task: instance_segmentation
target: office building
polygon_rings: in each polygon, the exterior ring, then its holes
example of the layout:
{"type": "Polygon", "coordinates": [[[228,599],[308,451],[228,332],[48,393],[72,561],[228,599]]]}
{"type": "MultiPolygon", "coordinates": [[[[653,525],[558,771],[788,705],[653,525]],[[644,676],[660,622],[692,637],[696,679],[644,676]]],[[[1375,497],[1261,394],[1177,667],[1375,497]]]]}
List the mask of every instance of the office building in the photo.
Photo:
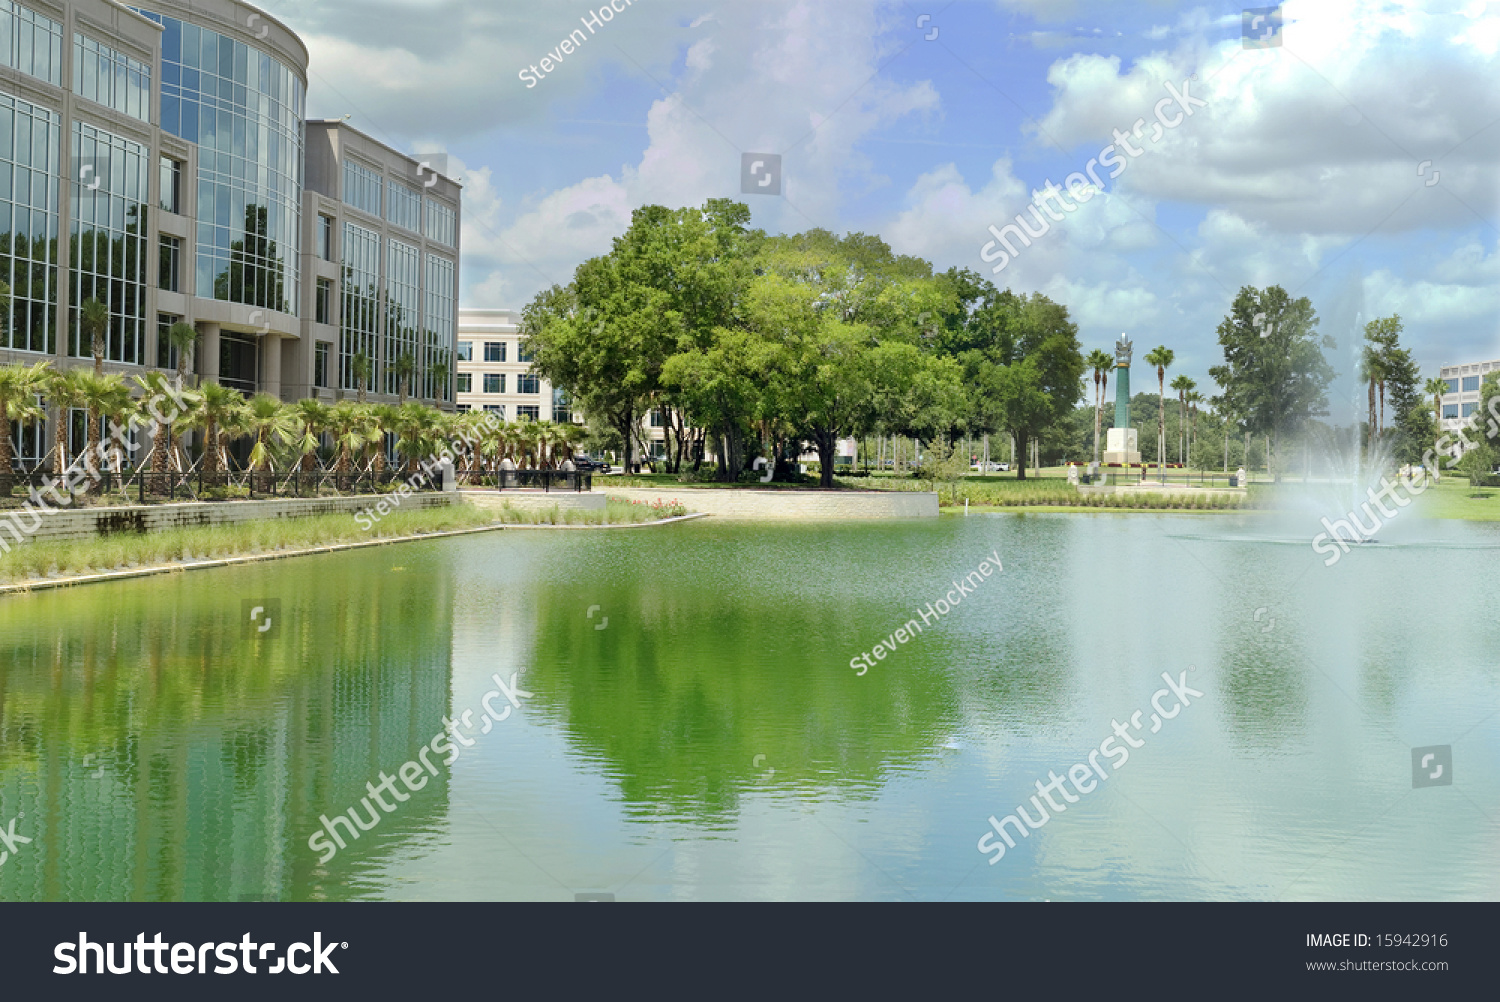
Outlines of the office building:
{"type": "MultiPolygon", "coordinates": [[[[372,360],[371,399],[396,399],[397,359],[412,356],[411,396],[451,408],[462,187],[429,164],[401,154],[341,123],[305,120],[308,49],[290,29],[256,7],[224,0],[155,0],[128,7],[108,0],[0,0],[0,277],[11,289],[11,314],[0,335],[0,363],[50,360],[57,369],[92,363],[91,347],[79,328],[79,306],[92,297],[109,308],[104,369],[129,376],[178,366],[165,332],[181,320],[199,332],[190,371],[248,393],[264,392],[290,400],[313,394],[331,402],[355,390],[351,362],[361,352],[372,360]]],[[[54,433],[44,424],[22,436],[21,461],[38,459],[54,433]]],[[[73,435],[82,433],[83,416],[73,413],[73,435]]]]}

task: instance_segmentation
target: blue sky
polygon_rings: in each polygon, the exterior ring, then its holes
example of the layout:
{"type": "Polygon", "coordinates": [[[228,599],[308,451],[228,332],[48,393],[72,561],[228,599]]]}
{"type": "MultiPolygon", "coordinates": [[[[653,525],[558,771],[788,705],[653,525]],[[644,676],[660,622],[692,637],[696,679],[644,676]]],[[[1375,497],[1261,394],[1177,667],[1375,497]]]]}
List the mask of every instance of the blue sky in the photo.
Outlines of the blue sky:
{"type": "MultiPolygon", "coordinates": [[[[636,0],[591,33],[580,24],[593,3],[428,2],[424,0],[267,0],[266,8],[302,34],[312,52],[310,114],[339,117],[403,150],[449,153],[466,186],[463,306],[520,308],[544,285],[567,282],[579,261],[606,251],[640,204],[696,205],[713,196],[743,197],[764,229],[877,232],[898,251],[976,270],[1017,291],[1041,291],[1069,306],[1087,348],[1109,346],[1122,330],[1143,347],[1166,343],[1203,389],[1219,355],[1213,331],[1239,286],[1278,284],[1313,301],[1340,371],[1350,370],[1357,320],[1399,312],[1422,367],[1500,356],[1496,155],[1500,150],[1500,5],[1477,2],[1388,3],[1339,0],[1284,4],[1279,46],[1245,48],[1241,8],[1212,4],[1015,0],[893,3],[876,0],[636,0]],[[1049,179],[1060,185],[1141,118],[1148,122],[1122,172],[1072,211],[1053,210],[1048,230],[995,273],[981,256],[993,226],[1011,223],[1049,179]],[[740,196],[741,152],[783,154],[784,196],[740,196]],[[1152,137],[1157,103],[1185,81],[1203,105],[1152,137]],[[518,76],[577,28],[588,38],[532,87],[518,76]]],[[[1358,397],[1348,378],[1335,389],[1340,402],[1358,397]]]]}

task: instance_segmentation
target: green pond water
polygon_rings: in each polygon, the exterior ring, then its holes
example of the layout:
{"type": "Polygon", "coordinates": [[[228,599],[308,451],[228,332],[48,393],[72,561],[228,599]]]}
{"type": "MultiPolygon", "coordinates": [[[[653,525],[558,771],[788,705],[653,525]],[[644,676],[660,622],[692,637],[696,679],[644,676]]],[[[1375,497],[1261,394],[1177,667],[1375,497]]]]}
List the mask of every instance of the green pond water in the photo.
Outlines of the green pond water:
{"type": "Polygon", "coordinates": [[[696,522],[655,529],[494,533],[0,599],[0,828],[26,838],[0,864],[0,900],[569,900],[594,892],[620,899],[1427,899],[1500,897],[1499,530],[1483,526],[1415,521],[1326,567],[1302,527],[1253,516],[997,515],[831,527],[696,522]],[[979,841],[1044,783],[1078,764],[1142,710],[1128,761],[1068,803],[992,864],[979,841]],[[420,788],[399,801],[331,858],[309,844],[329,817],[353,809],[466,711],[468,741],[450,767],[430,751],[420,788]],[[861,675],[849,666],[995,552],[1004,568],[861,675]],[[1447,784],[1414,788],[1413,747],[1451,746],[1447,784]],[[1163,671],[1201,693],[1150,733],[1163,671]],[[484,703],[513,672],[527,696],[484,733],[484,703]]]}

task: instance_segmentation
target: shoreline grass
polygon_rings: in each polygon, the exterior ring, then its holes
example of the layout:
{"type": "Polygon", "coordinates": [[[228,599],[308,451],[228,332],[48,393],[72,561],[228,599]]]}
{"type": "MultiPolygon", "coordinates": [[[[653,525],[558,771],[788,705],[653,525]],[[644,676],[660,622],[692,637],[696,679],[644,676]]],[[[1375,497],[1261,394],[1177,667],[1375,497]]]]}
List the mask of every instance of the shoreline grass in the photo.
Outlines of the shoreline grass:
{"type": "Polygon", "coordinates": [[[684,512],[666,511],[620,499],[609,499],[603,512],[543,510],[487,509],[465,504],[429,509],[392,511],[366,531],[350,512],[266,520],[218,526],[182,528],[142,534],[125,533],[74,540],[34,541],[12,547],[9,553],[0,554],[0,584],[10,585],[115,571],[183,566],[186,562],[313,550],[322,547],[508,525],[595,525],[646,524],[684,512]]]}

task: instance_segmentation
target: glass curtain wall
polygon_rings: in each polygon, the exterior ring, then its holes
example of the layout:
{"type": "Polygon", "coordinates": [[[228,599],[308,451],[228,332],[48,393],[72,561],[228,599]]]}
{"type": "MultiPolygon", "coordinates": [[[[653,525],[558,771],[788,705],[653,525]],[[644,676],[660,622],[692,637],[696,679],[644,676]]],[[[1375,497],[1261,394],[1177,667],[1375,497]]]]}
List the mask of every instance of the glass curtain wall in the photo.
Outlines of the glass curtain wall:
{"type": "Polygon", "coordinates": [[[429,254],[426,258],[424,326],[423,370],[426,375],[424,394],[427,398],[445,401],[450,399],[449,388],[453,374],[454,312],[454,263],[447,259],[429,254]]]}
{"type": "Polygon", "coordinates": [[[396,240],[389,240],[386,281],[386,374],[383,392],[398,394],[398,380],[393,363],[408,353],[417,367],[407,387],[419,396],[423,384],[424,360],[418,346],[419,310],[420,253],[417,248],[396,240]]]}
{"type": "Polygon", "coordinates": [[[92,353],[92,339],[84,335],[80,326],[80,304],[92,298],[104,303],[109,312],[109,328],[103,343],[105,361],[144,366],[148,261],[155,248],[148,247],[149,151],[143,145],[75,120],[72,130],[72,184],[70,324],[69,355],[88,358],[92,353]]]}
{"type": "Polygon", "coordinates": [[[373,373],[366,387],[369,391],[381,385],[384,369],[380,354],[381,314],[380,275],[380,236],[375,232],[346,221],[342,243],[342,303],[339,366],[340,386],[346,390],[358,389],[351,362],[356,355],[362,353],[370,359],[373,373]]]}
{"type": "Polygon", "coordinates": [[[0,332],[0,344],[11,350],[56,354],[57,347],[54,323],[58,276],[57,261],[60,136],[60,115],[7,95],[0,95],[0,277],[11,289],[10,320],[0,332]]]}
{"type": "Polygon", "coordinates": [[[272,57],[232,38],[150,11],[139,12],[163,25],[162,129],[199,146],[197,260],[192,286],[197,296],[257,306],[297,314],[305,88],[293,70],[272,57]]]}

